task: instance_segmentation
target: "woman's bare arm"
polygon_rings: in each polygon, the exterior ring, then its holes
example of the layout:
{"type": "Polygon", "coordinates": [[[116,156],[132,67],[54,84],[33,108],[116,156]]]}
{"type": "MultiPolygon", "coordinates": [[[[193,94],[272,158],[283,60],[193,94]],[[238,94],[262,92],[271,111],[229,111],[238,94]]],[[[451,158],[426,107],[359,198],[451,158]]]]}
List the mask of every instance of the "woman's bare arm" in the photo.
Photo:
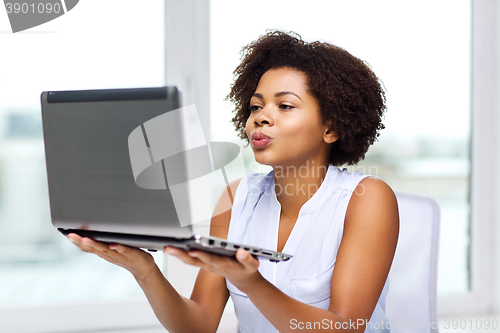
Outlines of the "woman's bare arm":
{"type": "MultiPolygon", "coordinates": [[[[347,210],[342,241],[340,245],[332,278],[331,301],[329,310],[339,314],[345,321],[362,319],[365,323],[369,320],[377,302],[386,280],[393,260],[399,233],[399,216],[396,198],[391,188],[381,180],[376,178],[365,178],[358,186],[351,199],[347,210]]],[[[359,331],[364,332],[364,326],[359,331]]]]}

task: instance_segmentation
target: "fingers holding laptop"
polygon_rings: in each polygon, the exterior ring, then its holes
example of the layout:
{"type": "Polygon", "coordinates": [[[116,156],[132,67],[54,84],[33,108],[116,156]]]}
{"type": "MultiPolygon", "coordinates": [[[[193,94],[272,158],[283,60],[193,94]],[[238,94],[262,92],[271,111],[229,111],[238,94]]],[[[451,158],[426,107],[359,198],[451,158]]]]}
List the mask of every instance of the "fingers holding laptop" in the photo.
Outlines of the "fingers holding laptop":
{"type": "Polygon", "coordinates": [[[66,237],[81,250],[87,253],[93,253],[109,262],[126,269],[132,273],[136,278],[148,274],[152,268],[156,265],[152,256],[148,253],[140,249],[130,247],[118,244],[109,244],[98,242],[86,237],[82,237],[73,233],[71,233],[66,237]]]}
{"type": "Polygon", "coordinates": [[[231,257],[214,254],[203,251],[191,251],[187,252],[181,249],[169,246],[164,249],[164,252],[175,256],[187,264],[194,265],[224,277],[237,286],[243,286],[261,275],[258,271],[259,264],[259,260],[255,258],[242,248],[238,250],[235,257],[231,257]]]}

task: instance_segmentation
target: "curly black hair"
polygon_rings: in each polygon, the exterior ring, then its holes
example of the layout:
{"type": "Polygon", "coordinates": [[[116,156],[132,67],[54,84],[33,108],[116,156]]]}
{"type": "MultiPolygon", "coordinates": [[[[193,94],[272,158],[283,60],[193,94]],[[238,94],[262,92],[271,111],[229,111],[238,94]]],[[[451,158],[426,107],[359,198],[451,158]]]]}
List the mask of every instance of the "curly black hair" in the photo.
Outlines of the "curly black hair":
{"type": "Polygon", "coordinates": [[[379,131],[383,129],[382,118],[386,109],[385,100],[385,93],[379,80],[369,66],[343,49],[329,43],[316,41],[307,44],[297,33],[272,30],[244,47],[241,52],[242,62],[234,71],[235,79],[226,98],[235,104],[234,116],[232,122],[241,139],[248,141],[245,129],[246,121],[250,115],[249,104],[262,75],[270,69],[287,68],[298,70],[306,75],[309,92],[318,101],[323,123],[330,124],[331,128],[340,138],[333,143],[329,158],[330,163],[336,166],[355,164],[363,159],[369,147],[379,137],[379,131]]]}

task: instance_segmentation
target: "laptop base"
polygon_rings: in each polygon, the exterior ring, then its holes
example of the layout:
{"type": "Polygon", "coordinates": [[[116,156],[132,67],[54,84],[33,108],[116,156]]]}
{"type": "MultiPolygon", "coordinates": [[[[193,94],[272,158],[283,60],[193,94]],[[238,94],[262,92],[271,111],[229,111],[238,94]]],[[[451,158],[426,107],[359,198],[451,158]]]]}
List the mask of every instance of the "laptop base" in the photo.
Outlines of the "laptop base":
{"type": "Polygon", "coordinates": [[[160,250],[163,251],[164,246],[171,246],[180,248],[186,251],[195,250],[200,250],[225,256],[234,256],[239,248],[244,249],[257,258],[264,258],[274,262],[287,261],[293,256],[282,253],[262,249],[257,247],[242,245],[230,242],[224,239],[215,237],[195,235],[189,238],[178,238],[158,236],[139,235],[76,229],[69,229],[57,228],[61,233],[66,236],[71,233],[75,233],[83,237],[87,237],[100,242],[109,243],[118,243],[129,246],[139,248],[143,248],[153,252],[160,250]]]}

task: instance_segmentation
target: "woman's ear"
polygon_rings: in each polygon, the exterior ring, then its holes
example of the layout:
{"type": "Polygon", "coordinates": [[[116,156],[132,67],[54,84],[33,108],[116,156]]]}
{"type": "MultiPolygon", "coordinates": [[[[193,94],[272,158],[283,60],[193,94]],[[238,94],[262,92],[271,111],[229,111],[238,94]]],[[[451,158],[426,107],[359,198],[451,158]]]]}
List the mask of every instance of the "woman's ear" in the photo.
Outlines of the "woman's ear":
{"type": "Polygon", "coordinates": [[[335,133],[331,127],[331,123],[330,123],[325,126],[325,128],[323,138],[325,142],[329,144],[334,142],[338,140],[339,136],[335,133]]]}

